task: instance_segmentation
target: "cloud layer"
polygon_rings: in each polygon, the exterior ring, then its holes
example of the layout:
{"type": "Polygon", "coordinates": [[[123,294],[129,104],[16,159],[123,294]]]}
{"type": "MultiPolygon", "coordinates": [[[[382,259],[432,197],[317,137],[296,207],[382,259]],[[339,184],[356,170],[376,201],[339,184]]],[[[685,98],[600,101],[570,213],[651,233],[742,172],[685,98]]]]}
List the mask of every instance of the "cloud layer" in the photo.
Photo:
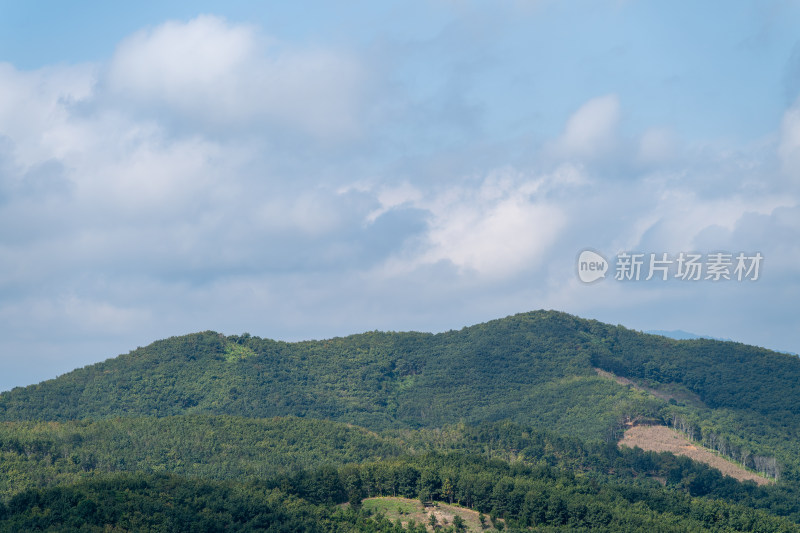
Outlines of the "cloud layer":
{"type": "Polygon", "coordinates": [[[382,43],[381,56],[358,46],[324,46],[281,41],[257,26],[207,15],[155,25],[126,36],[104,63],[48,66],[28,71],[0,63],[0,353],[13,371],[0,380],[0,389],[38,380],[166,336],[207,329],[291,339],[345,334],[374,328],[440,330],[546,306],[644,329],[681,329],[798,351],[800,339],[791,321],[800,288],[796,273],[800,255],[800,103],[789,107],[773,122],[771,135],[741,142],[698,141],[675,125],[643,120],[649,108],[625,97],[625,91],[589,90],[546,122],[548,102],[517,103],[524,125],[500,103],[487,98],[499,81],[485,79],[489,93],[463,72],[487,66],[464,66],[446,40],[382,43]],[[575,256],[587,246],[612,255],[624,249],[651,252],[761,251],[765,258],[764,277],[755,284],[580,284],[575,273],[575,256]],[[423,80],[414,77],[440,54],[447,67],[423,80]]]}

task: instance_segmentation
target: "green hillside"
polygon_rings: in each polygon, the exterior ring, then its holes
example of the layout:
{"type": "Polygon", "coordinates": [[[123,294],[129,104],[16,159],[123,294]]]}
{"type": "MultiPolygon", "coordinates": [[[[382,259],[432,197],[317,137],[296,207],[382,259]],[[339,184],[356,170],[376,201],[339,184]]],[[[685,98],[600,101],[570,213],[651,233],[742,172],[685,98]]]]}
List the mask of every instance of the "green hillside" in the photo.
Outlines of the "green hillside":
{"type": "Polygon", "coordinates": [[[350,462],[376,461],[401,455],[404,450],[398,441],[382,437],[361,428],[333,422],[292,418],[256,419],[222,416],[186,415],[161,418],[120,418],[97,421],[53,422],[8,422],[0,424],[0,497],[8,496],[25,488],[71,481],[105,472],[169,473],[217,480],[267,477],[304,468],[311,469],[331,464],[340,465],[350,462]]]}
{"type": "Polygon", "coordinates": [[[591,438],[608,438],[627,416],[643,415],[674,419],[675,412],[698,425],[736,439],[755,440],[766,445],[800,438],[800,360],[796,357],[735,343],[704,340],[677,341],[558,313],[541,311],[517,315],[441,334],[373,332],[328,340],[288,343],[244,335],[227,337],[211,332],[174,337],[36,385],[0,394],[0,420],[54,420],[93,419],[127,416],[171,416],[183,414],[212,414],[259,418],[292,416],[343,421],[372,429],[433,427],[459,422],[475,423],[507,419],[591,438]],[[667,402],[596,376],[593,366],[657,387],[679,387],[701,400],[670,407],[667,402]]]}
{"type": "Polygon", "coordinates": [[[0,532],[52,528],[60,531],[92,525],[98,532],[110,525],[137,530],[164,528],[171,531],[203,530],[215,521],[229,523],[234,530],[248,531],[279,522],[281,530],[303,530],[322,523],[346,531],[384,531],[381,518],[344,512],[335,505],[376,496],[400,496],[457,503],[522,527],[540,525],[637,531],[663,520],[667,531],[736,530],[794,531],[800,518],[800,504],[787,487],[760,487],[723,477],[716,471],[687,459],[592,443],[510,423],[447,427],[439,430],[401,430],[380,436],[340,423],[295,419],[256,420],[188,415],[160,419],[136,418],[91,422],[45,423],[13,422],[0,427],[0,532]]]}
{"type": "Polygon", "coordinates": [[[704,340],[678,341],[550,311],[537,311],[439,334],[374,332],[327,340],[292,343],[207,332],[170,338],[39,384],[0,393],[0,486],[0,532],[40,522],[43,530],[81,529],[81,516],[101,530],[115,527],[170,530],[177,524],[237,523],[229,530],[251,530],[269,522],[280,530],[390,531],[394,526],[357,509],[361,498],[383,496],[451,500],[507,520],[508,526],[637,531],[653,523],[669,524],[663,530],[734,530],[795,531],[800,520],[800,359],[737,343],[704,340]],[[777,479],[778,483],[765,488],[724,478],[715,470],[672,455],[618,450],[615,444],[628,422],[639,418],[670,425],[726,457],[777,479]],[[204,494],[224,494],[236,509],[210,506],[204,494]],[[161,508],[152,502],[159,490],[168,491],[170,506],[161,508]],[[129,506],[153,508],[152,522],[129,506]],[[620,384],[597,368],[630,380],[635,386],[620,384]],[[99,505],[120,514],[91,514],[99,505]],[[334,505],[349,501],[356,507],[345,512],[334,505]],[[252,511],[254,504],[271,510],[265,514],[252,511]]]}
{"type": "Polygon", "coordinates": [[[53,380],[0,395],[0,420],[62,420],[127,416],[166,416],[191,413],[224,414],[251,417],[295,416],[343,421],[374,429],[413,427],[433,427],[448,423],[510,419],[526,423],[532,421],[567,430],[578,430],[585,435],[601,435],[624,411],[648,409],[648,400],[634,391],[628,391],[597,377],[591,368],[596,339],[582,330],[584,321],[559,313],[542,312],[525,314],[441,334],[374,332],[327,340],[295,343],[279,342],[245,335],[229,337],[206,332],[163,340],[108,361],[77,370],[53,380]]]}
{"type": "MultiPolygon", "coordinates": [[[[39,531],[80,532],[131,531],[187,532],[204,531],[361,532],[386,533],[431,531],[423,524],[394,522],[354,505],[345,506],[335,505],[347,489],[360,490],[362,482],[372,482],[366,466],[345,472],[316,473],[309,476],[306,482],[279,488],[270,482],[246,484],[138,474],[117,475],[70,485],[26,491],[0,506],[0,532],[39,531]]],[[[460,479],[474,479],[488,483],[471,496],[474,507],[485,511],[486,523],[500,524],[509,531],[603,531],[624,532],[657,531],[665,533],[759,531],[774,533],[796,532],[799,528],[790,521],[741,505],[665,493],[657,488],[633,488],[617,485],[599,487],[567,476],[553,477],[549,472],[515,469],[474,459],[465,461],[455,457],[431,457],[417,465],[401,462],[386,465],[391,474],[407,473],[427,484],[425,477],[431,472],[446,470],[453,476],[461,492],[460,479]]],[[[455,525],[439,526],[438,531],[457,532],[455,525]]]]}

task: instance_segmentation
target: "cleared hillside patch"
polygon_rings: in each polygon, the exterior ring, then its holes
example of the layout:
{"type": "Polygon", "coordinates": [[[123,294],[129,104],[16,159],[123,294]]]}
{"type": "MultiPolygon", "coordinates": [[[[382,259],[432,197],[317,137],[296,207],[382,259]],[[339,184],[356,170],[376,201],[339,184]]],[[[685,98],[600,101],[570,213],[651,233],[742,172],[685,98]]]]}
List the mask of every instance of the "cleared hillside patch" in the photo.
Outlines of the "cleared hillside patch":
{"type": "Polygon", "coordinates": [[[729,461],[707,449],[692,442],[676,430],[663,426],[652,426],[642,425],[632,427],[626,430],[623,439],[617,444],[631,448],[638,447],[646,451],[667,452],[688,457],[693,460],[706,464],[718,470],[724,475],[730,476],[740,481],[751,480],[760,485],[766,485],[774,481],[747,470],[734,463],[729,461]]]}
{"type": "Polygon", "coordinates": [[[666,401],[673,400],[680,403],[684,403],[700,407],[706,407],[698,395],[690,391],[685,387],[676,383],[660,383],[656,386],[647,386],[643,384],[598,368],[593,368],[597,375],[601,377],[613,380],[620,385],[627,386],[646,392],[658,398],[666,401]]]}
{"type": "Polygon", "coordinates": [[[433,531],[429,524],[430,515],[432,514],[436,517],[437,525],[446,527],[452,525],[455,516],[460,516],[469,532],[498,531],[491,527],[491,521],[489,515],[485,516],[487,528],[482,527],[479,520],[479,512],[455,505],[450,505],[440,502],[425,506],[418,500],[399,497],[376,497],[366,499],[362,502],[363,507],[377,513],[382,513],[386,518],[395,522],[399,519],[405,527],[413,520],[416,524],[425,524],[429,531],[433,531]]]}

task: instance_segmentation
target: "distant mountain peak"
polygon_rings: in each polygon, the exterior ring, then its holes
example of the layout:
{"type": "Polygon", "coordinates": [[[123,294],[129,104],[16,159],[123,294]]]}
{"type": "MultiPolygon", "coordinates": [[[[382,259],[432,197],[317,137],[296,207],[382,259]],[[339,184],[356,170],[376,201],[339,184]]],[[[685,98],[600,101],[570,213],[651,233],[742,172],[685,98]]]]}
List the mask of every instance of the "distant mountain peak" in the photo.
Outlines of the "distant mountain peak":
{"type": "Polygon", "coordinates": [[[681,330],[648,330],[643,333],[663,336],[677,340],[685,340],[704,339],[724,341],[731,341],[731,339],[715,337],[706,335],[701,335],[681,330]]]}

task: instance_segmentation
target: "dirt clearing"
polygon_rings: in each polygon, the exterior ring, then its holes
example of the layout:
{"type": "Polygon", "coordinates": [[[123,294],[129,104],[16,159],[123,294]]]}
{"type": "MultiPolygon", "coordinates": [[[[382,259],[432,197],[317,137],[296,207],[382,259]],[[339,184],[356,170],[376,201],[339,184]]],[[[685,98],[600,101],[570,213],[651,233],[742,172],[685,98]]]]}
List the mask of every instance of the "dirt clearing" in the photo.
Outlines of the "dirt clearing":
{"type": "Polygon", "coordinates": [[[363,500],[363,508],[382,513],[392,521],[400,520],[405,527],[412,520],[418,524],[424,524],[430,532],[434,530],[429,524],[430,515],[432,514],[436,517],[437,525],[445,527],[452,525],[455,515],[460,516],[464,522],[468,532],[487,532],[498,531],[490,526],[491,522],[489,516],[485,517],[486,528],[482,527],[479,520],[479,512],[455,505],[450,505],[440,502],[425,507],[418,500],[396,497],[376,497],[363,500]]]}
{"type": "Polygon", "coordinates": [[[637,446],[643,450],[659,452],[667,451],[677,455],[682,455],[706,464],[740,481],[751,480],[762,486],[773,482],[769,479],[747,470],[690,441],[679,432],[664,426],[643,426],[631,427],[625,431],[623,439],[617,444],[632,448],[637,446]]]}

